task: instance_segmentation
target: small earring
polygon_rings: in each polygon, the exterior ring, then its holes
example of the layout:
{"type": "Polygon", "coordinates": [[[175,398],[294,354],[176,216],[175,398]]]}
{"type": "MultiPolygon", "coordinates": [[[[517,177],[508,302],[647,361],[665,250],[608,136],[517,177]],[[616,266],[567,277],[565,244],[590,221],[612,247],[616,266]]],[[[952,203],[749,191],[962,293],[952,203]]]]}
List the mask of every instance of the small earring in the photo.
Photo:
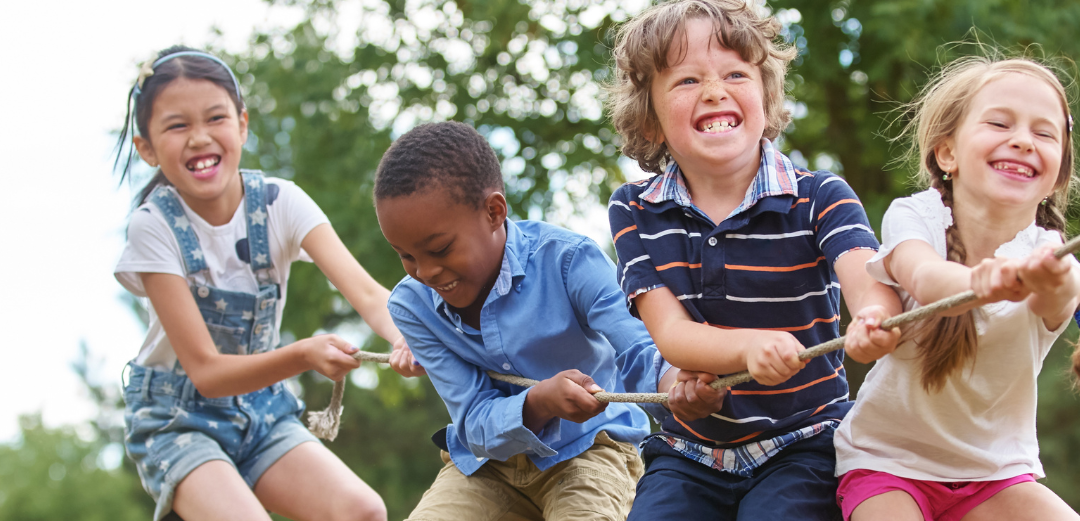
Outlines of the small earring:
{"type": "Polygon", "coordinates": [[[1047,206],[1048,202],[1048,201],[1050,198],[1050,196],[1046,196],[1041,202],[1040,205],[1043,206],[1047,206]]]}
{"type": "Polygon", "coordinates": [[[952,176],[949,172],[945,172],[942,176],[942,181],[947,181],[951,180],[952,176]]]}

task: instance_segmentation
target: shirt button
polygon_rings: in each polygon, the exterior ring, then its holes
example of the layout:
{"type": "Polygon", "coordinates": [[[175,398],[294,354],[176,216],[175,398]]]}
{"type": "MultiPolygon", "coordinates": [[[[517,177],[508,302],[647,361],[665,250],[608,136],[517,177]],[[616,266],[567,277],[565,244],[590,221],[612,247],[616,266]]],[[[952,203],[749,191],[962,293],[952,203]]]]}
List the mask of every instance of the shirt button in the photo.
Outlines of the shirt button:
{"type": "Polygon", "coordinates": [[[456,331],[459,333],[463,334],[463,330],[460,328],[456,328],[456,331]]]}
{"type": "Polygon", "coordinates": [[[501,367],[505,370],[509,370],[511,369],[511,365],[508,363],[504,363],[501,367]]]}
{"type": "Polygon", "coordinates": [[[710,237],[707,242],[709,246],[716,246],[717,242],[718,242],[716,238],[717,237],[710,237]]]}
{"type": "Polygon", "coordinates": [[[200,286],[197,290],[197,295],[198,293],[199,297],[204,298],[208,297],[210,292],[207,286],[200,286]]]}

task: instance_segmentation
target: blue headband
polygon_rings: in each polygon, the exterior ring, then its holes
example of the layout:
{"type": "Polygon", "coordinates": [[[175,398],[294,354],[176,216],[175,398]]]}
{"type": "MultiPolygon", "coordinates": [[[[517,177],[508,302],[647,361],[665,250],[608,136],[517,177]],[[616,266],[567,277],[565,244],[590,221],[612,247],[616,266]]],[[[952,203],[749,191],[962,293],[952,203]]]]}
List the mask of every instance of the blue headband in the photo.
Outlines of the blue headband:
{"type": "Polygon", "coordinates": [[[144,62],[133,90],[133,97],[137,97],[141,92],[142,85],[147,78],[153,75],[155,69],[162,64],[174,58],[182,56],[196,56],[211,60],[221,65],[229,74],[234,86],[237,96],[241,95],[237,79],[229,66],[219,58],[213,55],[200,51],[181,51],[159,58],[147,67],[148,62],[144,62]]]}

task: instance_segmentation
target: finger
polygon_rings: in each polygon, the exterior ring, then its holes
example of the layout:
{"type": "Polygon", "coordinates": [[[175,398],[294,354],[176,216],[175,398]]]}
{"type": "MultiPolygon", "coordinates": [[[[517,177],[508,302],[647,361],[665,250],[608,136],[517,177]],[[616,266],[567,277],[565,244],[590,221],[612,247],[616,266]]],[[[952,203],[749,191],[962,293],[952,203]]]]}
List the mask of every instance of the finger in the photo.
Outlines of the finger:
{"type": "Polygon", "coordinates": [[[595,383],[591,376],[584,374],[577,370],[564,371],[563,376],[589,392],[592,393],[602,392],[603,390],[600,386],[595,383]]]}

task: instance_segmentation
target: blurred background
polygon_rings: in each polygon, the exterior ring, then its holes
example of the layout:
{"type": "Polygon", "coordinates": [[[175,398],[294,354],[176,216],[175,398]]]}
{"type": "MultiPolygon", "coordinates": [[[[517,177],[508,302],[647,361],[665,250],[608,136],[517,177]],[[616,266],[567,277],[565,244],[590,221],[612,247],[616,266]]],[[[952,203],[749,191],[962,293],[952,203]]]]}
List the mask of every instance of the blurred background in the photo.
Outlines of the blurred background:
{"type": "MultiPolygon", "coordinates": [[[[252,125],[242,165],[295,181],[321,206],[358,260],[388,288],[405,274],[378,230],[370,194],[374,169],[391,140],[419,123],[454,119],[475,125],[500,155],[514,217],[547,220],[592,236],[611,251],[604,206],[611,191],[624,181],[643,178],[642,171],[618,153],[619,141],[603,116],[604,83],[610,79],[611,28],[649,5],[647,0],[394,0],[190,0],[183,3],[46,1],[3,3],[0,66],[0,150],[4,185],[0,193],[0,268],[8,275],[0,302],[0,520],[120,520],[148,518],[153,509],[122,449],[121,369],[141,345],[144,315],[141,303],[126,295],[110,274],[121,249],[132,196],[150,172],[141,165],[129,186],[111,172],[116,132],[123,123],[124,101],[141,61],[175,42],[208,49],[232,64],[245,94],[252,125]]],[[[1080,56],[1080,2],[1040,0],[777,0],[762,6],[784,23],[784,35],[800,52],[788,76],[789,107],[795,118],[779,143],[798,165],[841,173],[859,194],[875,226],[891,199],[911,193],[910,166],[897,161],[905,147],[890,142],[904,121],[896,107],[909,100],[936,65],[974,51],[973,40],[1013,49],[1039,44],[1045,56],[1061,58],[1075,76],[1069,57],[1080,56]]],[[[403,379],[385,367],[367,364],[350,376],[341,434],[328,446],[385,498],[392,520],[405,518],[442,465],[428,437],[449,419],[427,379],[403,379]]],[[[1050,354],[1040,379],[1038,426],[1047,486],[1080,509],[1080,397],[1069,389],[1067,359],[1077,335],[1075,324],[1050,354]]],[[[368,350],[387,351],[313,265],[299,264],[293,269],[282,341],[333,330],[368,350]]],[[[307,373],[295,381],[311,411],[323,409],[329,401],[331,382],[307,373]]],[[[847,363],[854,393],[870,367],[847,363]]],[[[1070,234],[1080,231],[1072,213],[1070,234]]]]}

